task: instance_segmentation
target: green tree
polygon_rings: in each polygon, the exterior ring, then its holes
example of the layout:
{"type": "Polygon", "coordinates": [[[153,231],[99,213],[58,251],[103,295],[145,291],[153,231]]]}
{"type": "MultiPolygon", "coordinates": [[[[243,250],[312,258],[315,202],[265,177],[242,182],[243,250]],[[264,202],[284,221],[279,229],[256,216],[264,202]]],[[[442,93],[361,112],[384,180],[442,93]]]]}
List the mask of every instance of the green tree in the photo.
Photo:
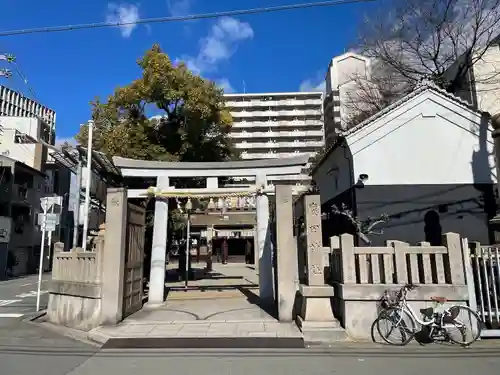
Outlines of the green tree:
{"type": "MultiPolygon", "coordinates": [[[[163,52],[158,45],[154,45],[138,62],[143,75],[129,84],[119,88],[103,103],[98,99],[92,103],[92,118],[94,122],[94,131],[93,144],[96,149],[111,155],[150,160],[181,161],[222,161],[237,157],[228,136],[232,120],[230,113],[225,109],[222,90],[212,82],[195,75],[184,64],[174,65],[167,54],[163,52]],[[160,111],[161,118],[149,119],[148,113],[160,111]]],[[[77,139],[81,144],[87,144],[88,124],[81,126],[77,139]]]]}
{"type": "MultiPolygon", "coordinates": [[[[139,78],[124,86],[118,88],[103,102],[99,98],[91,103],[92,119],[94,123],[93,148],[112,156],[119,156],[144,160],[201,162],[206,161],[221,161],[239,158],[228,136],[233,118],[224,106],[223,91],[212,82],[193,74],[183,63],[175,65],[168,56],[158,45],[155,45],[137,62],[143,73],[139,78]],[[151,118],[152,113],[158,116],[151,118]]],[[[183,217],[176,209],[175,199],[168,203],[171,210],[171,229],[182,230],[184,222],[183,217]]],[[[170,182],[177,187],[198,186],[204,182],[193,179],[190,181],[182,180],[170,182]]],[[[84,124],[76,138],[80,144],[86,145],[88,138],[88,124],[84,124]]],[[[154,205],[151,200],[148,205],[151,216],[154,205]]]]}

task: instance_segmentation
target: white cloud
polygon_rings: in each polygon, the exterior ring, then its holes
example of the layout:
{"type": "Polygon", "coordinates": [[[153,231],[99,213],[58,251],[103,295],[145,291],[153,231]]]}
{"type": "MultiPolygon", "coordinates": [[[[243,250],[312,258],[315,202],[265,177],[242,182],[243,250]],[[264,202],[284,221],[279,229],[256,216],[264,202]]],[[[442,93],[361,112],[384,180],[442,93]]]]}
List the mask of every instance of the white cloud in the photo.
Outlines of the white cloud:
{"type": "Polygon", "coordinates": [[[179,17],[189,15],[191,11],[192,7],[194,3],[194,0],[167,0],[167,4],[168,10],[171,16],[175,17],[179,17]]]}
{"type": "Polygon", "coordinates": [[[106,17],[106,22],[110,23],[123,24],[119,26],[121,33],[124,38],[129,38],[137,26],[136,22],[140,19],[139,10],[138,6],[131,4],[124,3],[120,4],[112,3],[108,3],[108,13],[106,17]]]}
{"type": "Polygon", "coordinates": [[[219,87],[223,89],[225,93],[232,93],[235,91],[231,84],[227,78],[222,78],[224,79],[217,80],[216,83],[219,87]]]}
{"type": "Polygon", "coordinates": [[[217,70],[218,64],[231,58],[237,50],[239,43],[253,38],[254,34],[253,30],[249,23],[243,22],[231,17],[222,17],[212,27],[208,35],[200,40],[200,49],[196,57],[188,56],[184,56],[179,60],[183,60],[192,71],[196,74],[200,74],[217,70]]]}
{"type": "Polygon", "coordinates": [[[318,72],[314,78],[307,79],[301,82],[299,89],[301,91],[320,91],[324,92],[326,87],[326,83],[324,78],[320,71],[318,72]]]}

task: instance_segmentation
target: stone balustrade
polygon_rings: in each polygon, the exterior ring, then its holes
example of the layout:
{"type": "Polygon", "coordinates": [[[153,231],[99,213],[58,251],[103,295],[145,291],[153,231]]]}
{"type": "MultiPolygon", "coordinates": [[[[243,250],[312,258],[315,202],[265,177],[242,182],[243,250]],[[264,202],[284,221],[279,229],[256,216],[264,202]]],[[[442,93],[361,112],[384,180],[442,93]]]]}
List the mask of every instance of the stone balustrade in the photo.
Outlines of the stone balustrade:
{"type": "Polygon", "coordinates": [[[455,233],[447,233],[443,235],[443,246],[432,246],[428,243],[422,242],[416,247],[400,241],[389,241],[385,247],[355,247],[353,235],[346,234],[331,238],[330,273],[335,293],[334,309],[349,337],[363,340],[371,338],[371,326],[379,311],[378,302],[386,290],[396,291],[409,282],[420,287],[408,294],[408,299],[414,311],[434,305],[430,297],[438,296],[447,297],[447,304],[466,303],[469,299],[468,290],[465,279],[465,271],[463,261],[463,253],[460,236],[455,233]]]}
{"type": "Polygon", "coordinates": [[[52,275],[52,279],[49,285],[49,299],[47,311],[47,317],[50,322],[74,328],[86,330],[99,326],[101,310],[103,250],[104,246],[104,231],[103,229],[95,239],[94,246],[94,251],[85,251],[80,248],[75,248],[69,251],[64,251],[64,246],[61,242],[54,245],[54,253],[52,275]]]}

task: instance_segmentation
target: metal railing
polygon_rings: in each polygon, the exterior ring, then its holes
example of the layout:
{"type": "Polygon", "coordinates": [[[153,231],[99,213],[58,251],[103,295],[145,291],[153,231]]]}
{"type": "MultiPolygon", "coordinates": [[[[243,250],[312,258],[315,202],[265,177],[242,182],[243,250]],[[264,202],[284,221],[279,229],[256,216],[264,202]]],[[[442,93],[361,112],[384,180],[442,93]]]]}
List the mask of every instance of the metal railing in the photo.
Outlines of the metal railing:
{"type": "Polygon", "coordinates": [[[477,309],[480,316],[486,324],[488,329],[494,331],[490,334],[500,336],[500,245],[479,246],[476,244],[472,243],[470,257],[474,284],[474,288],[477,302],[477,309]]]}

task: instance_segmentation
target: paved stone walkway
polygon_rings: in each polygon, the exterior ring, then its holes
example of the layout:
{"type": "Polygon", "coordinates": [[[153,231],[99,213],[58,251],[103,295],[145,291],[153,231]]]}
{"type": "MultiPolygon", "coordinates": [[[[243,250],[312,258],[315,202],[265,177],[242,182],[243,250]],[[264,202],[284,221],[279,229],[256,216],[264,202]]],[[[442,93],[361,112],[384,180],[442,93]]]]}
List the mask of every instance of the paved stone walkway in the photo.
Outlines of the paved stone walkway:
{"type": "Polygon", "coordinates": [[[286,337],[302,337],[295,323],[280,323],[267,312],[240,295],[234,298],[225,298],[178,300],[168,301],[161,308],[152,310],[144,309],[134,314],[115,327],[98,327],[91,332],[91,337],[101,342],[107,338],[154,337],[286,337]]]}
{"type": "MultiPolygon", "coordinates": [[[[303,337],[295,323],[281,323],[276,320],[271,309],[261,306],[258,294],[257,276],[252,267],[244,264],[233,264],[223,265],[215,263],[210,277],[200,280],[190,281],[190,285],[200,287],[195,290],[170,290],[167,296],[167,301],[159,308],[149,309],[146,305],[143,309],[132,315],[115,327],[100,327],[90,331],[90,337],[94,340],[101,342],[117,338],[150,338],[225,337],[229,338],[248,337],[303,337]]],[[[184,283],[171,281],[165,284],[169,287],[181,287],[184,283]]]]}

